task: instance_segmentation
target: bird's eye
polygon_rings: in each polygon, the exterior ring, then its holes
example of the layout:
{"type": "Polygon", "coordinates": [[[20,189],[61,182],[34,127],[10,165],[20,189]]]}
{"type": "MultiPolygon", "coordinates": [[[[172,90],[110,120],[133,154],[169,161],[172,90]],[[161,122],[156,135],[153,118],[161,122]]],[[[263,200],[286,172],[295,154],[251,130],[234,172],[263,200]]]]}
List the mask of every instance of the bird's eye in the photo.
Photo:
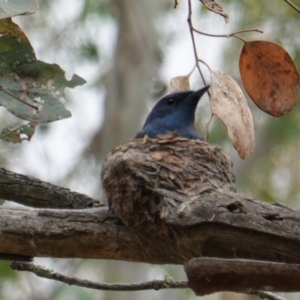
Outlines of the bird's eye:
{"type": "Polygon", "coordinates": [[[173,105],[175,102],[176,101],[172,98],[169,98],[167,101],[168,105],[173,105]]]}

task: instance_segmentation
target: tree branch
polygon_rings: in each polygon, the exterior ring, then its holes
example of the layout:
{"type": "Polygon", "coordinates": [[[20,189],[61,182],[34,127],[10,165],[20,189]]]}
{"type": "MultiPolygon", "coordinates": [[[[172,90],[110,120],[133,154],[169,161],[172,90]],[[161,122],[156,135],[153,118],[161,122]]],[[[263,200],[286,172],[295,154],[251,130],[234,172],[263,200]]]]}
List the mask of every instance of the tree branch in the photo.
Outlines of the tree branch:
{"type": "Polygon", "coordinates": [[[263,31],[259,28],[254,28],[241,30],[228,34],[212,34],[201,31],[192,27],[192,29],[193,31],[202,35],[203,35],[211,37],[218,37],[227,38],[234,37],[238,34],[240,33],[253,32],[263,33],[263,31]]]}
{"type": "Polygon", "coordinates": [[[9,254],[33,257],[81,258],[87,258],[110,259],[145,262],[156,263],[160,264],[167,263],[172,263],[179,264],[183,263],[183,259],[172,250],[172,245],[169,245],[170,252],[166,251],[166,246],[163,239],[157,240],[153,237],[127,228],[122,224],[118,218],[106,208],[94,208],[81,210],[25,209],[0,208],[0,254],[9,254]]]}
{"type": "Polygon", "coordinates": [[[27,271],[35,274],[40,277],[54,280],[65,283],[69,285],[75,285],[83,287],[88,288],[99,290],[114,291],[132,291],[149,290],[172,289],[181,289],[188,288],[187,281],[175,281],[167,279],[161,280],[154,280],[146,282],[125,284],[121,283],[100,283],[81,279],[73,277],[69,277],[46,268],[31,263],[17,262],[12,262],[11,266],[13,270],[22,271],[27,271]]]}
{"type": "MultiPolygon", "coordinates": [[[[246,264],[250,266],[252,262],[257,265],[268,264],[282,261],[281,268],[273,269],[275,275],[279,277],[283,269],[293,268],[293,276],[297,272],[300,262],[300,213],[278,203],[271,205],[220,189],[212,191],[206,190],[198,196],[183,200],[166,190],[158,189],[152,192],[161,194],[170,205],[165,205],[159,221],[154,222],[150,231],[142,227],[135,229],[128,228],[106,207],[83,209],[24,209],[0,208],[0,254],[27,256],[31,257],[90,258],[112,259],[160,264],[183,264],[196,257],[225,259],[220,262],[220,266],[228,264],[230,268],[239,263],[239,259],[248,259],[246,264]],[[175,205],[176,201],[180,203],[175,205]]],[[[284,290],[299,290],[298,284],[294,286],[292,280],[278,284],[284,290]]],[[[258,276],[250,276],[254,280],[249,279],[242,292],[249,292],[255,285],[258,276]]],[[[272,283],[272,273],[264,273],[265,283],[272,283]]],[[[37,182],[35,179],[20,176],[31,185],[37,182]]],[[[218,291],[223,288],[221,280],[214,288],[218,291]]],[[[22,193],[25,198],[32,191],[24,189],[22,193]]],[[[10,176],[18,178],[20,175],[8,172],[10,176]]],[[[222,274],[222,267],[213,269],[222,274]]],[[[132,199],[124,198],[124,203],[129,203],[132,199]]],[[[42,182],[38,181],[38,185],[47,186],[42,182]]],[[[202,270],[201,263],[198,269],[202,270]]]]}
{"type": "Polygon", "coordinates": [[[180,213],[177,212],[177,208],[166,210],[162,220],[166,223],[167,231],[163,233],[159,230],[151,232],[130,229],[124,226],[116,216],[108,211],[107,207],[78,210],[25,209],[0,208],[0,253],[37,257],[65,257],[115,259],[139,262],[181,264],[199,255],[223,258],[241,258],[292,263],[300,263],[300,228],[300,213],[284,206],[268,204],[242,197],[233,193],[213,193],[193,200],[192,204],[185,207],[180,207],[180,213]]]}
{"type": "Polygon", "coordinates": [[[243,293],[248,293],[247,289],[251,286],[251,291],[255,290],[260,291],[295,292],[299,291],[300,269],[300,265],[249,260],[233,259],[203,258],[195,258],[185,264],[185,270],[189,280],[188,284],[197,295],[205,295],[221,291],[231,291],[243,293]]]}
{"type": "Polygon", "coordinates": [[[249,295],[255,295],[261,298],[261,299],[276,300],[284,300],[286,299],[275,294],[270,292],[260,291],[250,289],[245,292],[245,293],[249,295]]]}
{"type": "Polygon", "coordinates": [[[300,8],[299,8],[293,3],[289,0],[284,0],[287,4],[291,6],[293,9],[299,13],[300,13],[300,8]]]}
{"type": "MultiPolygon", "coordinates": [[[[199,58],[195,40],[195,36],[194,33],[196,33],[207,36],[214,37],[218,37],[227,38],[234,37],[239,39],[245,42],[240,36],[238,36],[239,33],[254,32],[263,33],[262,29],[257,28],[245,29],[241,30],[228,34],[214,34],[206,33],[195,28],[193,24],[192,17],[192,12],[193,14],[191,0],[187,0],[188,2],[188,16],[187,20],[189,27],[192,43],[196,66],[198,70],[204,85],[206,85],[206,81],[200,66],[199,63],[200,62],[204,63],[204,61],[199,58]]],[[[285,1],[289,3],[289,2],[290,1],[286,0],[285,1]]],[[[211,69],[208,66],[209,70],[211,69]]],[[[208,94],[210,95],[209,91],[208,94]]],[[[205,65],[207,65],[206,62],[205,65]]]]}
{"type": "Polygon", "coordinates": [[[74,208],[78,209],[98,206],[100,205],[99,201],[94,200],[85,195],[70,191],[69,189],[47,183],[34,178],[14,173],[4,169],[0,169],[0,199],[10,200],[30,207],[49,208],[74,208]]]}
{"type": "MultiPolygon", "coordinates": [[[[198,68],[199,73],[204,84],[205,85],[206,85],[206,81],[204,77],[203,73],[199,64],[199,59],[196,45],[194,33],[194,29],[192,21],[192,7],[191,0],[188,0],[188,16],[187,21],[189,26],[192,43],[195,59],[197,70],[198,68]]],[[[209,90],[208,93],[210,96],[209,90]]]]}
{"type": "MultiPolygon", "coordinates": [[[[46,278],[65,283],[69,285],[74,285],[93,289],[111,291],[132,291],[149,290],[172,289],[181,289],[188,288],[188,281],[174,281],[166,277],[164,280],[154,280],[146,282],[125,284],[121,283],[100,283],[87,280],[83,280],[78,278],[66,276],[62,274],[58,273],[46,268],[32,263],[27,263],[21,262],[15,261],[17,262],[12,262],[11,267],[13,270],[22,271],[27,271],[33,273],[38,276],[42,278],[46,278]]],[[[284,299],[276,295],[269,292],[260,291],[252,289],[243,291],[245,294],[254,295],[258,295],[261,299],[276,300],[284,300],[284,299]]]]}

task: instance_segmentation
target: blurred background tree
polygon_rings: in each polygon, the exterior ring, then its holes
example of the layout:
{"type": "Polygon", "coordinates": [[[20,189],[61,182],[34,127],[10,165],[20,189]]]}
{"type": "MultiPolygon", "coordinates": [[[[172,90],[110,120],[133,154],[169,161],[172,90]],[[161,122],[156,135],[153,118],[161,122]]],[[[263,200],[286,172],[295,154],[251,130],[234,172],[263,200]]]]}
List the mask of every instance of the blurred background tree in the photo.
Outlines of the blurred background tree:
{"type": "MultiPolygon", "coordinates": [[[[177,9],[173,10],[174,0],[68,0],[39,0],[39,10],[33,15],[14,18],[27,35],[39,59],[60,65],[70,77],[74,71],[89,82],[84,86],[67,92],[67,107],[74,114],[72,118],[40,126],[30,143],[12,145],[1,141],[0,159],[3,167],[67,187],[105,202],[100,180],[101,163],[110,149],[134,136],[140,127],[154,101],[167,92],[169,80],[175,76],[188,74],[194,64],[189,30],[186,22],[187,12],[187,1],[180,0],[177,9]]],[[[234,162],[239,192],[268,201],[281,201],[298,206],[299,194],[300,165],[297,154],[300,143],[298,132],[300,115],[299,107],[280,119],[271,118],[249,102],[254,116],[256,135],[256,150],[249,160],[243,161],[238,157],[227,136],[226,129],[220,121],[214,120],[211,129],[210,142],[221,146],[234,162]]],[[[224,19],[207,11],[198,1],[194,0],[194,22],[196,27],[204,31],[217,34],[234,32],[239,29],[259,27],[264,30],[264,34],[252,33],[245,34],[243,38],[271,40],[281,44],[290,54],[299,67],[300,61],[298,30],[299,15],[282,0],[240,1],[225,0],[220,1],[230,18],[229,24],[225,26],[224,19]]],[[[141,299],[196,299],[192,292],[184,290],[129,292],[102,292],[67,286],[35,277],[30,274],[18,274],[11,271],[7,262],[0,262],[0,299],[141,299]]],[[[94,280],[112,282],[130,282],[161,278],[166,274],[179,279],[185,277],[181,266],[150,266],[146,264],[113,261],[36,259],[42,264],[66,274],[94,280]]],[[[197,36],[198,55],[214,69],[226,72],[238,80],[238,58],[242,44],[233,38],[225,39],[197,36]]],[[[208,98],[201,100],[197,114],[199,131],[203,133],[205,125],[210,116],[208,98]]],[[[1,126],[5,127],[8,122],[18,122],[4,108],[0,108],[1,126]]],[[[209,299],[246,298],[243,294],[220,293],[209,297],[209,299]]],[[[192,87],[196,89],[203,84],[195,72],[192,78],[192,87]]],[[[295,294],[288,297],[295,299],[300,296],[295,294]]],[[[295,5],[300,5],[300,0],[294,0],[295,5]]]]}

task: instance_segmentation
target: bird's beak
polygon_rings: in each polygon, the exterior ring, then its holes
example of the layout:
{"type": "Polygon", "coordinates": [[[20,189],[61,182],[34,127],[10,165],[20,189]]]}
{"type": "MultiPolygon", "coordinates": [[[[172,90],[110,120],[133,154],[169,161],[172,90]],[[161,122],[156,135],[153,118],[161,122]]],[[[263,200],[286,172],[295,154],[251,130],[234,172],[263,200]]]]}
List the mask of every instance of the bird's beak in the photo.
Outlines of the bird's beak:
{"type": "Polygon", "coordinates": [[[189,102],[192,108],[193,107],[195,109],[200,99],[203,95],[210,87],[211,86],[206,86],[201,89],[192,93],[186,98],[184,102],[186,103],[189,102]]]}
{"type": "Polygon", "coordinates": [[[194,93],[191,94],[192,98],[197,99],[198,99],[199,102],[199,100],[203,95],[210,87],[210,85],[206,86],[199,90],[194,92],[194,93]]]}

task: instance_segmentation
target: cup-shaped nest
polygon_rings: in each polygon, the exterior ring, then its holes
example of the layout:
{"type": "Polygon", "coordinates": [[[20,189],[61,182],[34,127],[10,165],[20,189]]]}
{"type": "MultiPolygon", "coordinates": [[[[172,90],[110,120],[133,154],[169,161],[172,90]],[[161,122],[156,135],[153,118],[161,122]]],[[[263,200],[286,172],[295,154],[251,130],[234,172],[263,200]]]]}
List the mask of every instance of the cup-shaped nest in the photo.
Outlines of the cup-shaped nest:
{"type": "Polygon", "coordinates": [[[109,154],[104,163],[102,173],[103,186],[107,196],[109,205],[116,215],[123,221],[126,226],[133,228],[137,227],[146,229],[162,223],[162,217],[168,210],[168,206],[174,208],[186,205],[191,201],[196,201],[202,195],[216,191],[235,192],[235,178],[232,172],[232,163],[218,146],[212,146],[200,140],[191,140],[169,134],[153,139],[146,138],[133,140],[116,148],[109,154]]]}

